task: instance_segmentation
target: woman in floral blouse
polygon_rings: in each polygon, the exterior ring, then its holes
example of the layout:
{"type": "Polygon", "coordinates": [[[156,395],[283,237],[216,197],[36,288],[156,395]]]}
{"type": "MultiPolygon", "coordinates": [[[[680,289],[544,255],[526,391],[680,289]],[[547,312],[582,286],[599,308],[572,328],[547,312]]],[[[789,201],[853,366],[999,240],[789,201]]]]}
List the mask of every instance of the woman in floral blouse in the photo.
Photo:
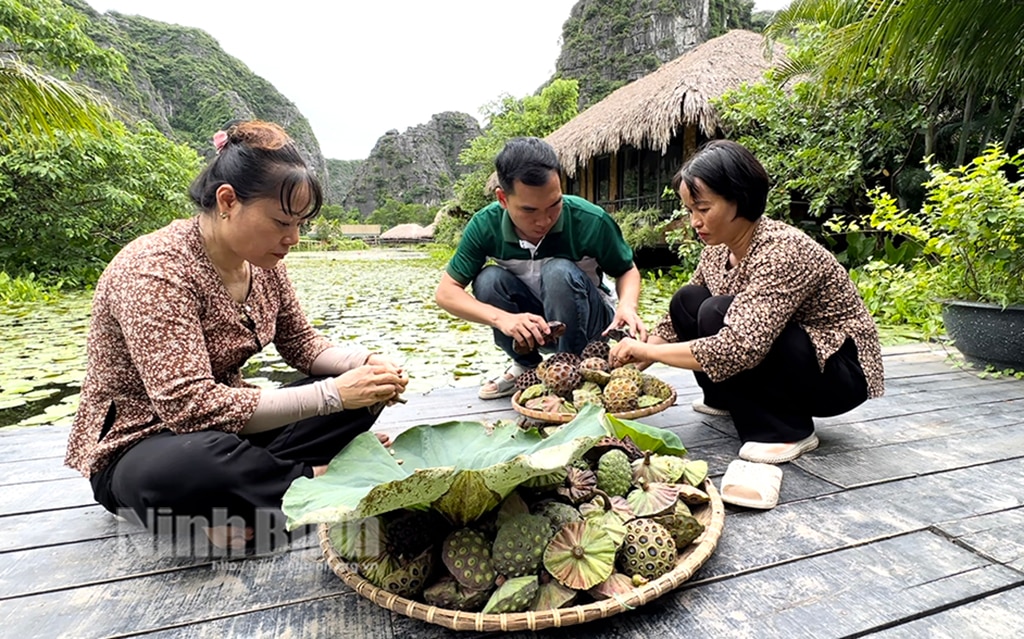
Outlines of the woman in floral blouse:
{"type": "Polygon", "coordinates": [[[832,254],[803,232],[787,224],[763,217],[769,186],[767,172],[748,150],[732,141],[718,140],[708,143],[681,168],[672,182],[689,214],[691,226],[706,244],[691,282],[675,293],[667,315],[646,343],[627,339],[617,344],[610,353],[620,363],[654,361],[692,370],[705,395],[693,408],[711,414],[730,414],[743,444],[738,456],[751,462],[778,463],[790,461],[818,446],[812,417],[839,415],[883,393],[883,372],[877,328],[849,276],[832,254]]]}
{"type": "Polygon", "coordinates": [[[379,411],[370,409],[394,399],[406,388],[407,377],[393,361],[358,346],[335,347],[311,326],[299,305],[282,260],[299,239],[300,224],[317,214],[322,204],[322,189],[293,142],[278,125],[254,121],[237,123],[213,138],[219,152],[189,188],[200,214],[173,223],[126,245],[108,265],[95,289],[88,343],[88,365],[79,408],[69,439],[66,462],[90,479],[96,500],[113,513],[135,516],[152,529],[202,526],[215,544],[239,549],[260,541],[257,522],[280,527],[279,510],[284,492],[295,478],[316,476],[352,438],[371,427],[379,411]],[[286,362],[310,378],[282,388],[264,389],[244,382],[240,370],[247,360],[272,343],[286,362]]]}

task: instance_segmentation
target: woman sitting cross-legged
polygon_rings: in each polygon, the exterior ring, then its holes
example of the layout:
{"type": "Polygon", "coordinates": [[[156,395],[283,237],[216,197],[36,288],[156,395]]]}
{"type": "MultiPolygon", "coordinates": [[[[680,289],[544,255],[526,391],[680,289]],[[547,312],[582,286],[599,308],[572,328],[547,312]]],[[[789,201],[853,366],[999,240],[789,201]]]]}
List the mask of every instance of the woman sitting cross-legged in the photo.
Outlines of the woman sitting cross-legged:
{"type": "Polygon", "coordinates": [[[812,418],[839,415],[883,393],[883,372],[877,328],[848,274],[830,252],[794,226],[763,217],[770,182],[765,169],[748,150],[731,140],[710,141],[682,167],[672,182],[690,216],[690,225],[706,244],[690,283],[674,294],[667,316],[645,342],[627,339],[614,346],[610,355],[618,364],[658,362],[694,371],[705,398],[693,404],[696,410],[713,414],[731,414],[742,444],[738,457],[752,462],[779,463],[790,461],[819,446],[812,418]]]}
{"type": "Polygon", "coordinates": [[[300,224],[317,214],[322,202],[322,189],[294,143],[278,125],[257,121],[237,123],[213,138],[219,152],[192,184],[190,194],[200,212],[130,242],[108,264],[95,289],[88,343],[88,361],[79,408],[69,438],[66,463],[90,479],[96,500],[114,514],[133,515],[157,532],[203,528],[216,545],[236,548],[261,544],[261,532],[271,546],[283,532],[279,515],[283,494],[296,477],[315,477],[350,440],[373,425],[381,406],[403,392],[409,379],[392,360],[357,346],[336,347],[313,328],[300,307],[282,260],[299,239],[300,224]],[[286,362],[310,378],[282,388],[261,389],[243,381],[241,369],[247,360],[272,343],[286,362]]]}

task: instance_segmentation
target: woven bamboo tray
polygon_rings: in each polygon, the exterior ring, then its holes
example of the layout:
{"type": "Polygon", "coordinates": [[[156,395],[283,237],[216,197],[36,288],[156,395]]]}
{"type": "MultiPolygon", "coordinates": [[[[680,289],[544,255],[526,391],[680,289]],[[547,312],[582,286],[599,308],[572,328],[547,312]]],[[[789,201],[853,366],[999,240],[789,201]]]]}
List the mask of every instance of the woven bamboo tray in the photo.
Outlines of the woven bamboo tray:
{"type": "Polygon", "coordinates": [[[455,630],[467,630],[479,632],[534,630],[584,623],[614,615],[643,605],[676,588],[686,581],[702,566],[715,550],[723,529],[725,515],[723,501],[709,478],[702,487],[710,497],[709,503],[691,507],[693,516],[705,526],[705,531],[679,555],[674,569],[657,579],[634,589],[628,594],[591,603],[555,609],[514,613],[486,614],[440,608],[399,596],[379,588],[360,576],[346,560],[339,556],[330,539],[328,524],[320,524],[318,531],[321,548],[329,566],[349,586],[359,594],[380,606],[406,616],[455,630]]]}
{"type": "MultiPolygon", "coordinates": [[[[522,391],[517,391],[512,398],[512,406],[514,410],[528,417],[542,421],[556,423],[567,423],[577,416],[574,414],[569,414],[546,412],[527,408],[518,402],[522,391]]],[[[608,413],[622,419],[636,419],[661,412],[674,405],[677,397],[674,389],[669,398],[656,405],[631,411],[608,413]]]]}

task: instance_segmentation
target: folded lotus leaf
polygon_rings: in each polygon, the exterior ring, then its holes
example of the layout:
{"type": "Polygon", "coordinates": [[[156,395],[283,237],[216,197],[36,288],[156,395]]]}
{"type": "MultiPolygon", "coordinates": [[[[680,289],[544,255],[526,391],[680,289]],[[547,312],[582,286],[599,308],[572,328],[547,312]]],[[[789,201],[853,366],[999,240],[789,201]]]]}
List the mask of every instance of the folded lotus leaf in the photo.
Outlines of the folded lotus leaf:
{"type": "Polygon", "coordinates": [[[572,420],[545,438],[535,430],[525,431],[514,424],[503,424],[490,429],[478,422],[452,422],[414,427],[397,436],[392,444],[393,455],[370,433],[361,433],[330,462],[326,473],[316,478],[301,477],[295,480],[284,496],[283,505],[290,529],[309,524],[339,522],[381,514],[402,508],[424,508],[432,505],[457,526],[472,521],[493,508],[517,486],[532,478],[553,473],[579,457],[600,437],[607,434],[601,407],[587,406],[572,420]]]}
{"type": "Polygon", "coordinates": [[[614,435],[622,440],[628,435],[636,445],[642,450],[660,454],[681,456],[686,454],[686,450],[678,436],[670,431],[647,425],[637,421],[618,418],[612,415],[606,415],[606,419],[614,435]]]}

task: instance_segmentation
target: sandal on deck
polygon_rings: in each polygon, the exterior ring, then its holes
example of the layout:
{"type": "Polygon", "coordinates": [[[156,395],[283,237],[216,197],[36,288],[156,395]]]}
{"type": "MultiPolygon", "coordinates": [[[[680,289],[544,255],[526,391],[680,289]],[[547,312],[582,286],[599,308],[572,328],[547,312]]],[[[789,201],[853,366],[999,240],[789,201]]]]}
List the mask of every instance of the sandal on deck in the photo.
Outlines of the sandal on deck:
{"type": "Polygon", "coordinates": [[[694,399],[691,406],[694,411],[711,416],[730,416],[730,410],[710,406],[700,399],[694,399]]]}
{"type": "Polygon", "coordinates": [[[783,474],[782,469],[775,465],[738,460],[734,460],[729,465],[721,481],[721,497],[723,502],[742,507],[765,510],[773,508],[778,502],[781,483],[783,474]]]}
{"type": "Polygon", "coordinates": [[[513,362],[504,373],[485,383],[480,389],[478,393],[478,397],[485,400],[496,399],[511,396],[517,391],[515,383],[519,376],[526,372],[527,369],[513,362]]]}
{"type": "Polygon", "coordinates": [[[739,457],[744,460],[768,464],[778,464],[795,460],[804,453],[816,449],[820,442],[813,432],[810,436],[796,442],[788,443],[771,443],[747,442],[739,449],[739,457]]]}

